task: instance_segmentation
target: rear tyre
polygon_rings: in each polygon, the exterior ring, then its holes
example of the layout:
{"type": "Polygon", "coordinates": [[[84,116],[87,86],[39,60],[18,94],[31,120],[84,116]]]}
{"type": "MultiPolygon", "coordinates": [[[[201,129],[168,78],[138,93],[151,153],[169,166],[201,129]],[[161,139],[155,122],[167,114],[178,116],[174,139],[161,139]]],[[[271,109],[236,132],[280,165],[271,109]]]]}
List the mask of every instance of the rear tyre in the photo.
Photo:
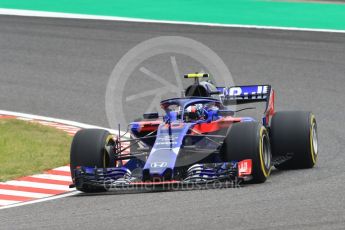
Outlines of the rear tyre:
{"type": "Polygon", "coordinates": [[[276,156],[284,156],[288,154],[292,154],[292,158],[279,165],[275,165],[276,168],[281,169],[297,169],[310,168],[314,167],[317,161],[318,151],[317,126],[315,117],[311,112],[297,111],[284,111],[275,113],[271,121],[271,137],[272,153],[276,156]]]}
{"type": "MultiPolygon", "coordinates": [[[[114,155],[110,154],[106,151],[105,146],[112,144],[113,140],[112,137],[108,131],[100,129],[84,129],[77,132],[73,139],[71,147],[70,156],[70,166],[72,178],[74,182],[74,171],[77,166],[82,166],[102,168],[114,166],[114,155]]],[[[106,191],[106,188],[102,188],[89,186],[86,185],[81,188],[76,188],[79,190],[85,192],[101,192],[106,191]]]]}
{"type": "Polygon", "coordinates": [[[228,134],[225,139],[223,145],[221,149],[221,154],[222,160],[227,161],[240,161],[246,159],[252,159],[253,168],[252,171],[252,175],[253,177],[252,182],[257,183],[264,183],[270,174],[271,168],[271,159],[272,157],[270,147],[270,142],[268,133],[265,127],[257,122],[243,122],[233,124],[230,129],[228,134]]]}

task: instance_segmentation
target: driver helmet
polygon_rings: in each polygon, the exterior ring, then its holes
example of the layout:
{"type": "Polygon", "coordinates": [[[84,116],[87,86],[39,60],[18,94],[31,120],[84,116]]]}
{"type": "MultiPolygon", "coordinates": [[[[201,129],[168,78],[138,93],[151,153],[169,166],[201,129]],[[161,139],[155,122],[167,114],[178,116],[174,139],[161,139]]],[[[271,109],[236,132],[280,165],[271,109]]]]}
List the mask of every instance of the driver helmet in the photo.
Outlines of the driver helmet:
{"type": "Polygon", "coordinates": [[[202,104],[194,104],[196,105],[191,105],[186,108],[186,112],[190,113],[194,113],[196,114],[198,119],[199,119],[203,118],[205,114],[204,113],[204,109],[202,104]]]}

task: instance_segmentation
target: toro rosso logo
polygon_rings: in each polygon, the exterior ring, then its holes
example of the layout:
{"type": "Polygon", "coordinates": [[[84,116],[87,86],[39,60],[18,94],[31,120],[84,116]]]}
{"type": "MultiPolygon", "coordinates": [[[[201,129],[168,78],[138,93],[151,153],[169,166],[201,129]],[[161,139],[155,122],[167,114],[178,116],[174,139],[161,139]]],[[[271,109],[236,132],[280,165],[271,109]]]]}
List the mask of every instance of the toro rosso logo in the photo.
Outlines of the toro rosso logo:
{"type": "Polygon", "coordinates": [[[155,162],[151,163],[151,168],[162,168],[167,167],[168,163],[167,165],[167,162],[155,162]]]}

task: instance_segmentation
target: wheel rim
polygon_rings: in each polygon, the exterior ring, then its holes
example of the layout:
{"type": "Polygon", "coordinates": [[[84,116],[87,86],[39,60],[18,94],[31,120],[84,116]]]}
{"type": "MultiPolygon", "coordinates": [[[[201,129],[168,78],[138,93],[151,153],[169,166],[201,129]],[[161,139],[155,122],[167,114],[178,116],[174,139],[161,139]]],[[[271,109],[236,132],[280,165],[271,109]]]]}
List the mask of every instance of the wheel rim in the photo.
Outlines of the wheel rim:
{"type": "Polygon", "coordinates": [[[270,149],[269,142],[267,135],[263,135],[262,140],[263,145],[262,146],[263,149],[262,150],[264,164],[266,169],[270,169],[271,165],[271,153],[270,149]]]}
{"type": "Polygon", "coordinates": [[[315,122],[313,122],[312,127],[312,133],[311,131],[312,137],[312,145],[313,151],[315,156],[317,156],[318,152],[318,142],[317,131],[317,127],[315,122]]]}
{"type": "MultiPolygon", "coordinates": [[[[103,166],[104,168],[109,167],[110,162],[110,158],[109,154],[111,154],[107,152],[106,148],[104,148],[103,155],[103,166]]],[[[113,144],[114,140],[113,142],[112,135],[108,135],[105,142],[105,147],[113,144]]]]}

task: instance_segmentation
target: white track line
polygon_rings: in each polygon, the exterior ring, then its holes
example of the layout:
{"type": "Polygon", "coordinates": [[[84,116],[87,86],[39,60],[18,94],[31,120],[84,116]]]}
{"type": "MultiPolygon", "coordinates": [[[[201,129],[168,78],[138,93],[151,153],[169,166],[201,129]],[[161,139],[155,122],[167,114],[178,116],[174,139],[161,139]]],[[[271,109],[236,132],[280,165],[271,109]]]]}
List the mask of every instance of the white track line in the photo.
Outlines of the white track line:
{"type": "Polygon", "coordinates": [[[73,183],[72,182],[71,177],[69,176],[64,176],[49,174],[38,174],[30,176],[31,177],[45,179],[57,180],[61,181],[65,181],[73,183]]]}
{"type": "Polygon", "coordinates": [[[66,191],[66,192],[70,190],[68,185],[62,185],[43,183],[33,182],[25,181],[21,181],[13,180],[11,181],[4,182],[4,184],[19,186],[29,187],[34,188],[51,189],[56,190],[66,191]]]}
{"type": "Polygon", "coordinates": [[[62,166],[54,169],[55,172],[55,170],[58,171],[70,172],[70,167],[68,166],[62,166]]]}
{"type": "Polygon", "coordinates": [[[48,194],[38,193],[30,192],[20,191],[12,190],[0,189],[0,195],[7,195],[20,196],[24,197],[39,198],[43,198],[47,197],[52,196],[52,194],[48,194]]]}
{"type": "Polygon", "coordinates": [[[19,120],[28,121],[32,121],[32,119],[20,117],[16,118],[19,120]]]}
{"type": "MultiPolygon", "coordinates": [[[[63,124],[87,129],[88,128],[95,128],[108,130],[109,132],[114,134],[118,134],[118,130],[115,130],[102,127],[93,125],[89,125],[84,123],[76,122],[68,120],[54,118],[42,116],[35,115],[23,113],[8,111],[4,110],[0,110],[0,114],[14,116],[22,118],[38,120],[53,122],[55,122],[63,124]]],[[[121,131],[121,135],[125,134],[125,132],[121,131]]]]}
{"type": "Polygon", "coordinates": [[[58,129],[64,130],[67,131],[75,131],[79,129],[80,128],[74,128],[70,126],[66,126],[56,125],[48,125],[48,126],[57,128],[58,129]]]}
{"type": "Polygon", "coordinates": [[[194,22],[182,21],[154,20],[148,19],[134,18],[122,17],[106,16],[102,16],[82,14],[61,13],[55,12],[46,12],[40,11],[24,10],[8,9],[0,8],[0,15],[28,16],[33,17],[42,17],[57,18],[80,19],[102,20],[113,21],[138,22],[144,23],[173,24],[188,25],[201,26],[220,27],[241,28],[258,29],[279,30],[300,31],[317,32],[340,33],[345,33],[345,30],[323,29],[302,28],[292,27],[265,26],[253,25],[228,24],[214,23],[194,22]]]}
{"type": "Polygon", "coordinates": [[[15,204],[20,202],[22,201],[16,201],[4,200],[0,200],[0,205],[5,206],[3,205],[7,205],[4,207],[0,207],[0,209],[6,208],[8,204],[9,205],[15,204]]]}
{"type": "Polygon", "coordinates": [[[35,200],[24,202],[8,202],[8,204],[6,204],[6,201],[2,201],[5,202],[2,204],[0,200],[0,205],[6,205],[8,206],[0,207],[0,210],[3,209],[11,208],[16,207],[32,204],[42,202],[53,200],[75,195],[78,194],[82,193],[78,191],[77,191],[74,189],[70,192],[63,194],[49,197],[35,200]]]}

